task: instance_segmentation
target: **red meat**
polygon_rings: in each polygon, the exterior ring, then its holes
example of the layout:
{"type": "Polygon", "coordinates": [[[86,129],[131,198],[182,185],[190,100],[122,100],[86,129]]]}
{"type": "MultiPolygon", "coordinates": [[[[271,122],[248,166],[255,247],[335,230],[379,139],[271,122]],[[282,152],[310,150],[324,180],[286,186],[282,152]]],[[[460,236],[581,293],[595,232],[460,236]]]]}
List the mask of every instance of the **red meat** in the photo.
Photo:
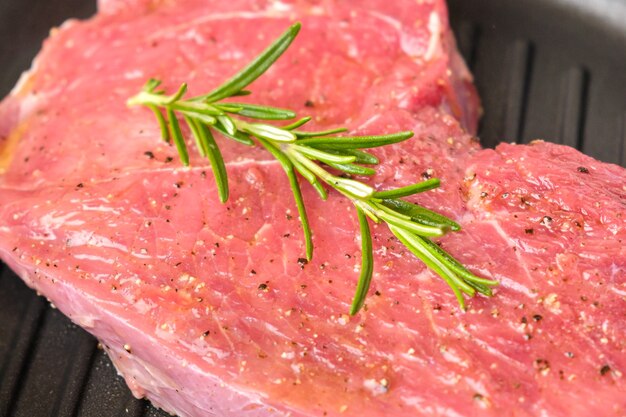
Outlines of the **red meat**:
{"type": "Polygon", "coordinates": [[[480,108],[470,78],[455,48],[443,1],[399,1],[107,0],[91,21],[67,23],[47,40],[33,70],[0,105],[0,257],[29,284],[50,299],[66,315],[99,338],[134,393],[181,417],[216,416],[623,416],[626,412],[626,385],[621,374],[626,368],[626,171],[594,160],[568,148],[539,142],[530,146],[505,145],[482,152],[473,136],[480,108]],[[450,290],[382,227],[373,226],[376,270],[366,308],[354,318],[346,315],[358,276],[359,254],[358,227],[349,202],[334,193],[325,203],[303,184],[314,235],[315,259],[305,264],[300,226],[284,172],[268,153],[219,138],[231,184],[231,201],[220,205],[207,161],[193,155],[190,169],[178,164],[175,149],[160,141],[158,127],[147,109],[125,107],[149,76],[163,79],[168,92],[187,81],[192,94],[207,92],[242,67],[296,19],[304,28],[291,48],[266,75],[252,85],[254,102],[290,108],[313,116],[316,128],[346,126],[354,133],[386,133],[413,129],[415,139],[376,151],[383,161],[373,182],[382,188],[406,185],[431,176],[442,178],[443,188],[419,196],[418,202],[461,221],[464,230],[441,239],[441,245],[478,274],[501,281],[494,298],[475,298],[463,314],[450,290]]]}

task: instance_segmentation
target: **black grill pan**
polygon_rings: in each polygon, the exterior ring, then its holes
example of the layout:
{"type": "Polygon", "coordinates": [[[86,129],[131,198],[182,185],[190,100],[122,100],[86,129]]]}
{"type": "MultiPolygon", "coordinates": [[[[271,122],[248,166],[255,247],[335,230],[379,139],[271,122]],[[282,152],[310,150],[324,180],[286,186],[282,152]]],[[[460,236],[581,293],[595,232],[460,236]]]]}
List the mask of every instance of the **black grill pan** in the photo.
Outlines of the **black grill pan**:
{"type": "MultiPolygon", "coordinates": [[[[452,23],[462,52],[474,73],[486,112],[479,133],[484,146],[493,146],[502,140],[526,143],[539,137],[575,147],[601,160],[626,166],[626,19],[626,0],[449,0],[452,23]]],[[[165,417],[165,413],[155,410],[147,402],[134,399],[94,339],[29,289],[7,268],[0,264],[0,417],[165,417]]],[[[70,17],[87,17],[96,11],[94,2],[83,0],[1,0],[0,5],[0,96],[6,95],[39,49],[50,28],[70,17]]]]}

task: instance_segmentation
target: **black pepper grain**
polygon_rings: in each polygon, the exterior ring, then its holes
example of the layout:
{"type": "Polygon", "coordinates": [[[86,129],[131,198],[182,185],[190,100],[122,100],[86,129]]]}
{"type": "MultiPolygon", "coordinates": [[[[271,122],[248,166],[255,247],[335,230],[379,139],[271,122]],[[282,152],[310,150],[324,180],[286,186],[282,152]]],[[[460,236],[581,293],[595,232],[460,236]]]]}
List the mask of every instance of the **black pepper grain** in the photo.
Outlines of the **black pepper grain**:
{"type": "Polygon", "coordinates": [[[540,358],[539,358],[535,360],[533,364],[535,368],[536,369],[540,372],[546,372],[550,369],[550,365],[548,360],[540,358]]]}
{"type": "Polygon", "coordinates": [[[308,260],[305,258],[299,258],[298,257],[297,262],[300,266],[301,269],[304,269],[304,267],[307,263],[308,265],[308,260]]]}

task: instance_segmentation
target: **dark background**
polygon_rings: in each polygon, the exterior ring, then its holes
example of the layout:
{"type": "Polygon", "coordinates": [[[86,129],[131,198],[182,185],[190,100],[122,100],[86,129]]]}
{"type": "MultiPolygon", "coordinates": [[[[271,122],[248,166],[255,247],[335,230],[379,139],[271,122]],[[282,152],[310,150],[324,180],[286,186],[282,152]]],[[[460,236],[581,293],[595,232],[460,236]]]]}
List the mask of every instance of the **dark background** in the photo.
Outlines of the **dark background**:
{"type": "MultiPolygon", "coordinates": [[[[527,142],[538,137],[576,147],[601,160],[626,166],[626,0],[449,0],[452,22],[461,50],[474,74],[486,110],[479,135],[484,146],[493,146],[501,140],[527,142]]],[[[30,290],[7,268],[0,264],[0,417],[69,417],[166,416],[146,403],[133,398],[94,339],[63,316],[30,290]]],[[[89,17],[95,10],[95,2],[85,0],[0,0],[0,98],[8,93],[23,70],[27,69],[51,27],[59,24],[69,17],[89,17]]]]}

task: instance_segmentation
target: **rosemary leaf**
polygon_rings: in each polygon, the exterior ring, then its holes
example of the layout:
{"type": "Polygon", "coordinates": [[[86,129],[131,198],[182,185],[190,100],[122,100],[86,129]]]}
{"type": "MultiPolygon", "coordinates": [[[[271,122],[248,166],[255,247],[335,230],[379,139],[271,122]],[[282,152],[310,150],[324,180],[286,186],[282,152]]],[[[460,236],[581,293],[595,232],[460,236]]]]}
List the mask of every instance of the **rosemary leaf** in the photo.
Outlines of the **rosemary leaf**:
{"type": "Polygon", "coordinates": [[[180,113],[184,116],[188,116],[206,125],[210,125],[212,126],[216,124],[218,120],[214,117],[204,114],[200,114],[187,111],[180,111],[180,113]]]}
{"type": "Polygon", "coordinates": [[[322,200],[327,200],[327,192],[321,184],[317,178],[314,173],[313,173],[307,168],[295,159],[291,161],[296,169],[314,188],[320,196],[322,200]]]}
{"type": "Polygon", "coordinates": [[[231,97],[246,96],[251,95],[252,93],[251,91],[247,90],[241,90],[231,95],[231,97]]]}
{"type": "Polygon", "coordinates": [[[312,233],[310,227],[301,191],[295,172],[293,164],[289,158],[270,142],[262,138],[258,138],[259,142],[278,160],[286,173],[288,177],[303,229],[306,250],[306,257],[309,262],[312,258],[313,252],[312,233]]]}
{"type": "Polygon", "coordinates": [[[294,135],[295,134],[300,138],[309,138],[326,136],[341,133],[347,132],[349,130],[345,128],[334,128],[336,129],[331,129],[323,131],[316,131],[318,132],[313,131],[309,132],[305,131],[294,131],[294,135]]]}
{"type": "Polygon", "coordinates": [[[292,130],[302,126],[307,123],[312,119],[309,115],[300,119],[288,125],[282,126],[281,128],[285,130],[292,130]]]}
{"type": "Polygon", "coordinates": [[[361,241],[361,270],[354,298],[351,306],[350,313],[351,315],[355,315],[362,308],[372,280],[374,262],[373,259],[373,251],[371,235],[367,217],[361,209],[357,205],[356,209],[360,227],[361,241]]]}
{"type": "Polygon", "coordinates": [[[298,144],[314,147],[322,145],[332,149],[351,149],[370,148],[384,146],[405,141],[413,136],[413,132],[402,132],[393,134],[377,136],[332,137],[311,138],[298,140],[298,144]]]}
{"type": "MultiPolygon", "coordinates": [[[[373,169],[353,164],[341,164],[325,162],[330,166],[348,174],[355,175],[370,176],[375,174],[377,172],[373,169]]],[[[373,194],[376,195],[376,193],[373,194]]]]}
{"type": "Polygon", "coordinates": [[[168,98],[168,99],[165,104],[171,104],[176,102],[182,98],[186,92],[187,90],[187,84],[183,83],[179,89],[175,94],[168,98]]]}
{"type": "Polygon", "coordinates": [[[330,181],[334,187],[338,190],[348,194],[355,198],[360,199],[367,199],[371,197],[374,192],[374,189],[368,185],[352,179],[337,177],[333,177],[330,181]]]}
{"type": "Polygon", "coordinates": [[[210,117],[215,118],[219,116],[224,115],[224,112],[212,105],[204,103],[185,101],[180,101],[171,103],[167,106],[175,110],[202,115],[205,115],[210,117]]]}
{"type": "Polygon", "coordinates": [[[196,145],[202,157],[207,157],[207,153],[208,151],[206,146],[206,142],[203,141],[198,130],[198,125],[194,119],[184,114],[184,119],[191,131],[196,143],[196,145]]]}
{"type": "Polygon", "coordinates": [[[197,130],[201,141],[206,150],[206,154],[211,164],[212,171],[214,175],[220,201],[224,203],[228,200],[229,194],[228,178],[224,161],[220,150],[209,128],[199,122],[197,125],[197,130]]]}
{"type": "Polygon", "coordinates": [[[448,218],[425,208],[415,204],[412,204],[406,201],[397,199],[384,199],[379,203],[398,212],[408,216],[414,221],[420,222],[422,224],[429,225],[435,227],[448,227],[453,231],[459,231],[461,228],[459,224],[448,218]]]}
{"type": "Polygon", "coordinates": [[[180,129],[180,126],[175,114],[174,111],[169,108],[167,110],[167,116],[169,121],[170,131],[171,136],[179,154],[180,159],[184,166],[189,166],[189,157],[184,138],[180,129]]]}
{"type": "Polygon", "coordinates": [[[466,310],[466,305],[464,297],[456,282],[455,275],[440,263],[435,261],[426,250],[424,250],[422,241],[416,239],[417,237],[410,233],[405,231],[401,228],[390,225],[389,228],[394,235],[418,258],[430,269],[442,278],[449,286],[453,291],[458,302],[462,310],[466,310]]]}
{"type": "Polygon", "coordinates": [[[440,180],[436,178],[431,179],[404,187],[385,191],[380,191],[375,193],[374,196],[375,198],[386,199],[394,199],[408,196],[438,188],[440,184],[440,180]]]}
{"type": "Polygon", "coordinates": [[[258,138],[262,138],[270,141],[285,142],[292,142],[296,140],[295,135],[289,131],[284,130],[274,126],[263,124],[251,123],[253,124],[242,124],[242,130],[258,138]]]}
{"type": "Polygon", "coordinates": [[[328,197],[326,189],[323,186],[320,182],[316,180],[317,181],[311,182],[311,184],[318,193],[320,196],[322,200],[326,201],[328,197]]]}
{"type": "Polygon", "coordinates": [[[215,102],[225,98],[234,96],[264,73],[287,49],[296,37],[301,27],[301,23],[296,23],[290,27],[266,49],[249,64],[237,74],[208,94],[204,96],[199,97],[202,101],[215,102]]]}
{"type": "Polygon", "coordinates": [[[240,131],[236,131],[234,135],[229,134],[221,125],[217,124],[212,127],[220,133],[225,136],[240,143],[250,146],[254,146],[254,142],[248,134],[240,131]]]}
{"type": "Polygon", "coordinates": [[[322,150],[326,152],[338,155],[355,156],[356,158],[353,162],[357,164],[374,165],[379,164],[380,160],[373,155],[364,151],[353,149],[343,149],[339,150],[335,149],[330,149],[326,147],[322,146],[316,146],[315,149],[322,150]]]}
{"type": "Polygon", "coordinates": [[[485,295],[491,296],[492,292],[490,286],[494,286],[498,284],[497,281],[489,280],[481,278],[473,274],[466,268],[450,255],[433,242],[427,239],[423,239],[426,246],[442,261],[448,263],[449,267],[466,282],[485,295]]]}
{"type": "Polygon", "coordinates": [[[429,226],[413,222],[409,219],[404,218],[390,210],[385,210],[384,206],[377,205],[377,208],[383,209],[377,213],[378,217],[388,223],[403,229],[422,236],[437,237],[443,236],[445,234],[446,230],[439,227],[429,226]]]}
{"type": "Polygon", "coordinates": [[[154,78],[150,78],[145,84],[143,88],[143,91],[151,93],[153,93],[156,88],[161,85],[162,81],[154,78]]]}
{"type": "Polygon", "coordinates": [[[302,223],[305,242],[306,257],[309,262],[312,258],[313,252],[312,233],[310,228],[307,214],[299,184],[293,168],[290,170],[286,171],[297,207],[301,223],[302,223]]]}
{"type": "Polygon", "coordinates": [[[233,121],[229,116],[225,115],[221,115],[217,117],[218,121],[224,129],[230,136],[234,136],[235,135],[237,131],[237,127],[235,125],[233,121]]]}
{"type": "Polygon", "coordinates": [[[237,114],[241,116],[257,119],[270,120],[285,120],[292,119],[297,115],[290,110],[267,106],[262,106],[243,103],[235,103],[229,102],[221,104],[215,106],[224,111],[237,114]]]}
{"type": "Polygon", "coordinates": [[[357,158],[354,156],[345,156],[328,153],[323,151],[312,148],[295,145],[294,144],[293,148],[313,159],[315,159],[325,163],[348,164],[354,162],[357,158]]]}
{"type": "Polygon", "coordinates": [[[149,107],[153,112],[158,122],[161,132],[162,139],[166,142],[170,142],[170,136],[167,123],[163,115],[159,109],[154,105],[148,105],[148,109],[149,107]]]}

